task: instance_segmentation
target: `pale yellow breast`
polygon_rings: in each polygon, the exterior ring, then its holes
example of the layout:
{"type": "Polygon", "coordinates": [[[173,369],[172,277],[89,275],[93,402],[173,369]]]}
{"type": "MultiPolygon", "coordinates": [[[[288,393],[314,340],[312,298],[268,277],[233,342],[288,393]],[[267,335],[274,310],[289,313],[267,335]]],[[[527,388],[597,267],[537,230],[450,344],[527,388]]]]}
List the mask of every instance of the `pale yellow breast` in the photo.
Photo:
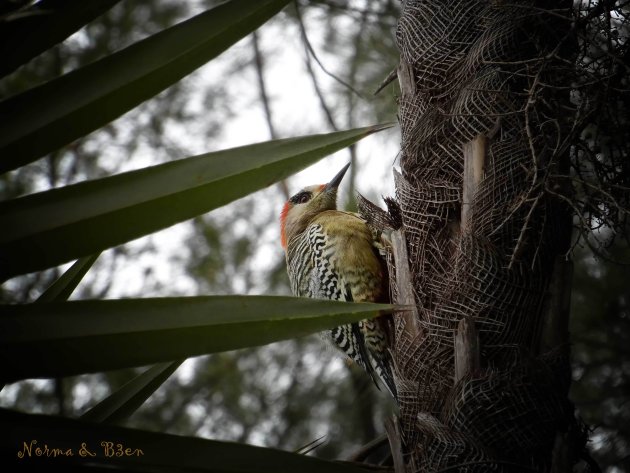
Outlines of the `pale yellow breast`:
{"type": "Polygon", "coordinates": [[[321,225],[326,235],[327,243],[324,257],[329,258],[334,271],[339,274],[346,284],[350,287],[355,301],[375,301],[381,299],[384,274],[382,262],[378,257],[374,245],[373,235],[363,219],[354,214],[340,211],[326,211],[319,214],[311,223],[321,225]]]}

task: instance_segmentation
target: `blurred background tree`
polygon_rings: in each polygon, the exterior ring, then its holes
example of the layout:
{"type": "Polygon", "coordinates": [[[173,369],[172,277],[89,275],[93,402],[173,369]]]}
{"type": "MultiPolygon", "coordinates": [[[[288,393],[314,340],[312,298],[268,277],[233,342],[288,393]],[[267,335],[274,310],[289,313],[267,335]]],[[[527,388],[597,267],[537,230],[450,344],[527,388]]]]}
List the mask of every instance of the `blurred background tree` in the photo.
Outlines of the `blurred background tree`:
{"type": "Polygon", "coordinates": [[[572,349],[573,376],[572,397],[585,421],[593,430],[593,446],[594,456],[602,467],[610,471],[630,471],[630,377],[630,266],[618,263],[630,261],[630,250],[615,246],[608,251],[609,260],[594,256],[590,250],[583,249],[577,250],[571,313],[571,329],[574,345],[572,349]]]}
{"type": "MultiPolygon", "coordinates": [[[[304,2],[289,8],[241,43],[219,64],[196,72],[108,126],[39,161],[1,177],[0,190],[4,199],[227,146],[233,134],[242,142],[289,136],[302,132],[325,129],[333,130],[393,119],[396,105],[390,93],[371,98],[379,83],[395,65],[396,53],[392,34],[398,6],[393,0],[369,3],[337,2],[304,2]],[[287,105],[280,102],[283,82],[274,81],[288,69],[298,69],[297,94],[313,97],[309,109],[299,110],[300,120],[287,116],[287,105]],[[283,67],[287,44],[294,44],[291,68],[283,67]],[[225,123],[242,121],[247,128],[226,130],[225,123]]],[[[325,443],[313,453],[330,459],[345,455],[383,431],[379,421],[390,407],[386,395],[377,391],[369,378],[314,336],[259,348],[190,359],[132,416],[127,425],[158,431],[239,441],[294,450],[322,436],[325,443]]],[[[299,184],[286,183],[243,199],[239,203],[104,253],[73,295],[73,299],[214,294],[290,294],[277,225],[281,204],[299,184]]],[[[39,57],[0,82],[0,97],[6,97],[86,64],[220,2],[143,1],[122,2],[63,43],[39,57]]],[[[0,405],[24,411],[78,416],[129,380],[137,370],[123,370],[55,380],[30,380],[6,386],[0,394],[0,405]]],[[[33,302],[63,271],[61,267],[12,279],[0,288],[3,303],[33,302]]],[[[394,153],[371,168],[369,183],[360,190],[373,198],[387,192],[380,177],[393,162],[394,153]]],[[[346,200],[351,205],[357,172],[362,163],[353,147],[350,157],[355,164],[346,200]]]]}
{"type": "MultiPolygon", "coordinates": [[[[393,33],[400,6],[398,1],[304,0],[296,3],[236,46],[219,64],[203,68],[108,126],[37,162],[0,177],[0,195],[3,199],[197,153],[223,148],[230,143],[288,136],[314,130],[333,130],[392,120],[396,115],[395,85],[374,97],[372,92],[396,65],[397,53],[393,33]],[[298,74],[290,90],[286,91],[287,74],[298,74]],[[286,95],[302,97],[299,103],[286,103],[286,95]]],[[[387,399],[360,370],[348,365],[315,336],[252,349],[190,359],[131,417],[127,425],[165,432],[233,440],[294,450],[324,435],[325,441],[313,454],[328,458],[344,457],[382,432],[382,418],[392,410],[387,399]]],[[[72,298],[214,294],[289,294],[277,225],[279,209],[290,193],[310,181],[304,174],[277,187],[258,192],[235,205],[103,253],[72,298]]],[[[630,379],[628,268],[594,258],[586,249],[577,256],[572,318],[574,376],[573,397],[586,422],[597,429],[594,448],[601,465],[611,471],[629,471],[630,379]]],[[[77,34],[0,81],[0,97],[7,97],[92,61],[219,2],[137,1],[120,3],[77,34]]],[[[0,393],[0,405],[26,411],[77,416],[132,378],[134,369],[55,380],[31,380],[6,386],[0,393]]],[[[336,160],[353,160],[343,203],[352,209],[355,188],[375,202],[392,191],[391,174],[399,138],[390,133],[373,153],[357,146],[336,160]]],[[[31,302],[62,273],[58,268],[15,278],[0,287],[0,300],[5,303],[31,302]]],[[[629,260],[630,255],[617,251],[612,258],[629,260]]]]}

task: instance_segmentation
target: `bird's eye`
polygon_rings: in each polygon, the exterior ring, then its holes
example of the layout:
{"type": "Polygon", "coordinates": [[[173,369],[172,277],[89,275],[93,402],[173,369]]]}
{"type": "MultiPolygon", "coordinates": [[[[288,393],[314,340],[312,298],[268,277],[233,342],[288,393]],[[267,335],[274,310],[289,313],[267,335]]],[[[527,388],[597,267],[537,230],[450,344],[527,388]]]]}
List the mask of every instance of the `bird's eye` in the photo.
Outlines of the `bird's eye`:
{"type": "Polygon", "coordinates": [[[308,191],[302,191],[295,195],[290,199],[290,202],[295,205],[298,204],[302,204],[308,202],[312,197],[312,193],[308,191]]]}

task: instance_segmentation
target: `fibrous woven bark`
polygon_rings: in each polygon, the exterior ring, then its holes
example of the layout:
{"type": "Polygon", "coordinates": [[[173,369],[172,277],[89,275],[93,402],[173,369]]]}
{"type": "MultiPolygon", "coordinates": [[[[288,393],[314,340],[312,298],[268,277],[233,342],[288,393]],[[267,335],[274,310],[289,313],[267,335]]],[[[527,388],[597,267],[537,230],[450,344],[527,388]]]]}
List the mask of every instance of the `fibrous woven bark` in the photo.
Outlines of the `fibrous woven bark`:
{"type": "MultiPolygon", "coordinates": [[[[566,78],[559,72],[571,50],[570,24],[543,10],[534,1],[430,0],[405,0],[396,36],[401,55],[399,117],[402,134],[401,173],[396,175],[396,187],[418,311],[418,332],[410,337],[408,320],[397,316],[393,353],[397,364],[400,422],[408,471],[518,471],[547,470],[557,433],[573,424],[573,410],[567,398],[568,376],[567,350],[541,352],[540,337],[548,286],[557,256],[567,252],[571,222],[566,209],[546,193],[550,171],[562,167],[568,151],[562,144],[568,126],[559,108],[569,99],[562,89],[548,86],[566,78]],[[471,320],[480,334],[481,368],[454,380],[454,337],[461,319],[471,320]],[[464,202],[464,146],[482,136],[483,174],[473,188],[472,201],[464,202]],[[468,207],[462,223],[463,203],[468,207]]],[[[554,9],[570,9],[570,3],[560,1],[554,9]]]]}

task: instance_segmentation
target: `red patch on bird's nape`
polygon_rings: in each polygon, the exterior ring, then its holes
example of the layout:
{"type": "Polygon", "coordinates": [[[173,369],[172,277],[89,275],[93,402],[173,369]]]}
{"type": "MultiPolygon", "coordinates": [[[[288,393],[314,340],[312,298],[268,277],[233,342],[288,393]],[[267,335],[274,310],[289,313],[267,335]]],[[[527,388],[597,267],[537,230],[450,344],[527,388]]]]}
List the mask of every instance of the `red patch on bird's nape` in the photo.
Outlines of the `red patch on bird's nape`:
{"type": "Polygon", "coordinates": [[[285,250],[287,246],[286,233],[286,220],[290,207],[290,203],[287,201],[284,205],[280,215],[281,237],[281,245],[285,250]]]}

